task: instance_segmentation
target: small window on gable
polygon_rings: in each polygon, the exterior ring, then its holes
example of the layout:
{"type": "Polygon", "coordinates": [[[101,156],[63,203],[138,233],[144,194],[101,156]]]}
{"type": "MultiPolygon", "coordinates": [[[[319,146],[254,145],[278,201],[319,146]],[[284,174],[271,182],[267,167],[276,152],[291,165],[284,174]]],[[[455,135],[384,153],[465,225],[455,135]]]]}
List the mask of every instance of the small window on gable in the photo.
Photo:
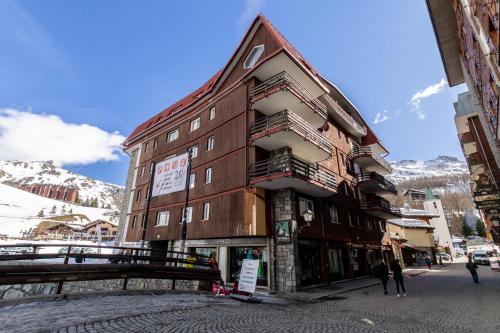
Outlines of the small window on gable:
{"type": "Polygon", "coordinates": [[[264,51],[264,45],[258,45],[253,48],[248,55],[245,60],[243,66],[244,64],[244,69],[247,69],[253,67],[257,62],[260,57],[264,51]]]}

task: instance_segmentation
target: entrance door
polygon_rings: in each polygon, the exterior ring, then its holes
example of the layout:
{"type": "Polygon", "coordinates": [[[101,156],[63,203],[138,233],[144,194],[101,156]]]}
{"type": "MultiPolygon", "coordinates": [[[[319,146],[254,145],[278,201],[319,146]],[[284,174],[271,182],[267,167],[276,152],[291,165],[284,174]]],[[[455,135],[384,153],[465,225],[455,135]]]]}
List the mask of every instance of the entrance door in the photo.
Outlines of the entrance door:
{"type": "Polygon", "coordinates": [[[341,280],[344,276],[344,270],[343,263],[342,250],[340,249],[334,249],[330,248],[329,250],[328,248],[328,262],[330,278],[331,281],[341,280]]]}
{"type": "Polygon", "coordinates": [[[320,258],[320,254],[319,247],[313,245],[299,244],[299,256],[301,271],[300,269],[300,274],[301,286],[306,286],[321,283],[320,258]]]}

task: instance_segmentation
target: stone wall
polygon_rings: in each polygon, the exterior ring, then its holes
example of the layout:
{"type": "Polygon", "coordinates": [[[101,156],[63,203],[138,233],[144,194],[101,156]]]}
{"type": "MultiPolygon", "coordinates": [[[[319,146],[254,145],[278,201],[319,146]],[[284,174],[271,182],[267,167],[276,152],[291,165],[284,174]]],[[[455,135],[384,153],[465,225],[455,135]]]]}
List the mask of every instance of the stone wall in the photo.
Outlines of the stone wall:
{"type": "MultiPolygon", "coordinates": [[[[7,285],[0,285],[0,300],[5,299],[17,299],[32,296],[46,295],[55,294],[57,287],[57,283],[43,283],[41,284],[7,285]]],[[[81,281],[69,282],[64,282],[62,292],[63,294],[82,293],[102,291],[113,291],[122,290],[124,279],[115,279],[113,280],[81,281]]],[[[127,285],[127,290],[154,289],[160,289],[171,290],[172,284],[172,280],[158,279],[129,279],[127,285]]],[[[211,286],[209,282],[194,281],[186,280],[176,280],[176,290],[211,290],[211,286]]]]}
{"type": "MultiPolygon", "coordinates": [[[[296,208],[295,191],[291,189],[277,190],[272,193],[272,200],[274,207],[274,217],[275,221],[288,220],[290,225],[291,242],[287,244],[276,244],[276,286],[272,286],[278,291],[293,292],[298,290],[299,286],[300,266],[298,254],[297,235],[294,229],[294,224],[296,220],[296,208]]],[[[274,273],[274,267],[271,271],[274,273]]]]}

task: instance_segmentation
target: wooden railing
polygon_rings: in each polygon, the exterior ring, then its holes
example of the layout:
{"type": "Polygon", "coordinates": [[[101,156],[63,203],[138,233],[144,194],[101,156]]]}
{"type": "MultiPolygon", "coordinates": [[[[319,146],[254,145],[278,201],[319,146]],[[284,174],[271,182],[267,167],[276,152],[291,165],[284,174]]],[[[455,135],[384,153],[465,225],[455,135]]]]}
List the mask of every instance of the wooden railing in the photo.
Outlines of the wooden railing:
{"type": "Polygon", "coordinates": [[[375,181],[377,182],[389,191],[393,193],[397,193],[397,190],[395,185],[386,178],[383,176],[375,172],[372,172],[368,174],[357,175],[357,182],[358,184],[362,182],[371,181],[375,181]]]}
{"type": "Polygon", "coordinates": [[[268,176],[275,174],[286,173],[290,172],[295,177],[301,176],[309,180],[315,181],[325,186],[333,189],[337,188],[336,178],[334,173],[328,171],[319,166],[314,165],[303,161],[291,155],[284,155],[281,156],[260,161],[251,166],[250,171],[250,179],[268,176]]]}
{"type": "Polygon", "coordinates": [[[265,93],[276,88],[282,88],[289,87],[297,93],[306,101],[310,103],[314,107],[315,111],[326,119],[327,115],[327,110],[326,106],[303,87],[294,79],[286,72],[281,72],[262,82],[254,87],[251,93],[252,98],[265,93]]]}
{"type": "Polygon", "coordinates": [[[390,203],[387,200],[377,196],[376,197],[363,200],[360,201],[361,210],[362,209],[368,209],[366,210],[375,209],[380,209],[389,213],[393,214],[397,216],[401,216],[401,210],[398,208],[392,207],[390,203]]]}
{"type": "Polygon", "coordinates": [[[360,157],[364,155],[369,155],[381,165],[390,172],[392,172],[392,168],[390,165],[384,158],[377,154],[373,152],[372,148],[369,146],[362,146],[358,147],[354,147],[350,155],[350,158],[353,159],[360,157]]]}
{"type": "Polygon", "coordinates": [[[363,136],[367,134],[367,132],[366,128],[357,123],[338,103],[334,100],[329,95],[325,94],[324,97],[328,104],[330,104],[337,114],[340,116],[347,122],[358,132],[363,135],[363,136]]]}
{"type": "Polygon", "coordinates": [[[61,293],[64,281],[75,281],[123,279],[123,289],[127,289],[127,282],[129,278],[148,278],[173,280],[171,289],[175,289],[175,280],[217,281],[220,277],[220,272],[213,264],[209,263],[209,258],[198,254],[146,248],[113,246],[106,246],[71,244],[56,244],[25,243],[1,245],[0,263],[4,261],[10,261],[7,265],[0,265],[0,285],[13,284],[44,283],[58,283],[56,294],[61,293]],[[110,254],[88,253],[89,249],[110,249],[119,251],[119,253],[110,254]],[[56,253],[37,253],[42,248],[51,248],[63,248],[56,253]],[[34,260],[53,259],[64,259],[58,264],[38,262],[34,260]],[[106,260],[106,263],[88,263],[88,259],[106,260]],[[69,264],[70,258],[74,258],[80,264],[69,264]],[[12,264],[13,260],[19,263],[12,264]],[[29,264],[23,262],[29,260],[29,264]]]}
{"type": "Polygon", "coordinates": [[[324,150],[331,153],[333,149],[333,145],[329,139],[306,121],[294,113],[288,110],[285,110],[278,113],[265,117],[254,122],[250,128],[250,135],[252,135],[281,127],[285,127],[288,129],[292,129],[298,132],[307,139],[317,145],[324,150]]]}

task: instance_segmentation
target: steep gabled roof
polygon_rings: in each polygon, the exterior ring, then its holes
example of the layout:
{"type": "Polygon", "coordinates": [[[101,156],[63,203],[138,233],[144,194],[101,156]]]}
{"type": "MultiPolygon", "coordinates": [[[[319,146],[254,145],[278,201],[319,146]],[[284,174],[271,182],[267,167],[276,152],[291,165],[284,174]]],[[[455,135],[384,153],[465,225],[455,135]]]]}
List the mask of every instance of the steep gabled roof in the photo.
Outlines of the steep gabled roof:
{"type": "MultiPolygon", "coordinates": [[[[214,93],[217,88],[225,78],[224,74],[232,69],[231,65],[235,62],[242,56],[241,52],[248,38],[252,38],[256,28],[262,24],[266,28],[270,35],[278,45],[278,50],[274,53],[284,51],[292,57],[302,66],[323,86],[323,82],[317,71],[307,61],[280,32],[262,15],[258,15],[252,23],[235,51],[225,66],[204,84],[199,88],[185,97],[171,105],[160,113],[149,119],[145,122],[139,125],[129,136],[123,144],[126,148],[136,137],[175,114],[184,111],[211,93],[214,93]]],[[[261,63],[262,63],[270,57],[266,57],[258,62],[254,68],[247,70],[243,77],[248,74],[261,63]]]]}

